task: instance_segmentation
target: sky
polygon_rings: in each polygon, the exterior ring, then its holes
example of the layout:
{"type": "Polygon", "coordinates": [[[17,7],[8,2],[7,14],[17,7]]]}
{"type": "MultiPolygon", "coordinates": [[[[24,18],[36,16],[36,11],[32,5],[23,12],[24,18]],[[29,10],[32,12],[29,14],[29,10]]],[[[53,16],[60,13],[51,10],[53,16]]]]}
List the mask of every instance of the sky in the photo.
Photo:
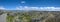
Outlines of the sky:
{"type": "Polygon", "coordinates": [[[9,10],[39,10],[43,8],[44,11],[47,7],[50,11],[51,8],[52,10],[58,8],[59,10],[60,4],[60,0],[0,0],[0,9],[9,10]]]}

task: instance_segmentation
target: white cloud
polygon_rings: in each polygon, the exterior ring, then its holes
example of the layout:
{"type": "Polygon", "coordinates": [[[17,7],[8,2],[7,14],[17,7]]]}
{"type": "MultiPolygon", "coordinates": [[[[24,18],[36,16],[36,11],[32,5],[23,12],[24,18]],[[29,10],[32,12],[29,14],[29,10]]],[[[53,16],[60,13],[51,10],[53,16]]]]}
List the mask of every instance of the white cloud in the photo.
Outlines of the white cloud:
{"type": "Polygon", "coordinates": [[[16,8],[18,9],[16,10],[45,10],[50,11],[54,10],[52,11],[56,10],[60,10],[60,8],[50,7],[33,7],[23,6],[25,7],[21,6],[16,8]]]}
{"type": "Polygon", "coordinates": [[[0,6],[0,10],[4,10],[6,9],[2,6],[0,6]]]}
{"type": "Polygon", "coordinates": [[[21,3],[27,3],[25,1],[21,1],[21,3]]]}

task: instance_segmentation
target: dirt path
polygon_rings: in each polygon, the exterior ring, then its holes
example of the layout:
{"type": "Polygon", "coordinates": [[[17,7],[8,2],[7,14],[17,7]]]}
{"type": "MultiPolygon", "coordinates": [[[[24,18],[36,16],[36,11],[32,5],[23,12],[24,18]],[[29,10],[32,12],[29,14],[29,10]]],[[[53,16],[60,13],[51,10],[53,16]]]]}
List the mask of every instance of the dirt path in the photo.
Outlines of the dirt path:
{"type": "Polygon", "coordinates": [[[0,22],[6,22],[6,17],[7,15],[6,14],[2,14],[1,16],[0,14],[0,22]]]}

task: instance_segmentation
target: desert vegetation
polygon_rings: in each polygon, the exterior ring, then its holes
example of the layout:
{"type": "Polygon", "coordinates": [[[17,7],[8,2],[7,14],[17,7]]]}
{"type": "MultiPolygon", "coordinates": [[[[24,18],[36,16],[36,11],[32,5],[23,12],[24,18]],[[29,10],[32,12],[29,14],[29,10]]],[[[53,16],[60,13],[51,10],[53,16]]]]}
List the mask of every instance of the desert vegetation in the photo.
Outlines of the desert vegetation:
{"type": "Polygon", "coordinates": [[[60,11],[29,11],[25,12],[27,11],[21,12],[16,12],[18,11],[15,12],[10,11],[6,12],[3,12],[0,14],[7,13],[6,19],[7,21],[5,22],[60,22],[59,19],[60,21],[60,11]]]}

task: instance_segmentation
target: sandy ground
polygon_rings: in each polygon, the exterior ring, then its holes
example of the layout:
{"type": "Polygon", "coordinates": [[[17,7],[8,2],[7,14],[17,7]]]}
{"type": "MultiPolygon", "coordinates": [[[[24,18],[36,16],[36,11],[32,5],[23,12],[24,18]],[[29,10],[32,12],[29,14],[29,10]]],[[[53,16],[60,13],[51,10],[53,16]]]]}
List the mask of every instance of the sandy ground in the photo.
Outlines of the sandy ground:
{"type": "Polygon", "coordinates": [[[0,22],[6,22],[6,17],[7,15],[6,14],[2,14],[1,16],[0,14],[0,22]]]}

